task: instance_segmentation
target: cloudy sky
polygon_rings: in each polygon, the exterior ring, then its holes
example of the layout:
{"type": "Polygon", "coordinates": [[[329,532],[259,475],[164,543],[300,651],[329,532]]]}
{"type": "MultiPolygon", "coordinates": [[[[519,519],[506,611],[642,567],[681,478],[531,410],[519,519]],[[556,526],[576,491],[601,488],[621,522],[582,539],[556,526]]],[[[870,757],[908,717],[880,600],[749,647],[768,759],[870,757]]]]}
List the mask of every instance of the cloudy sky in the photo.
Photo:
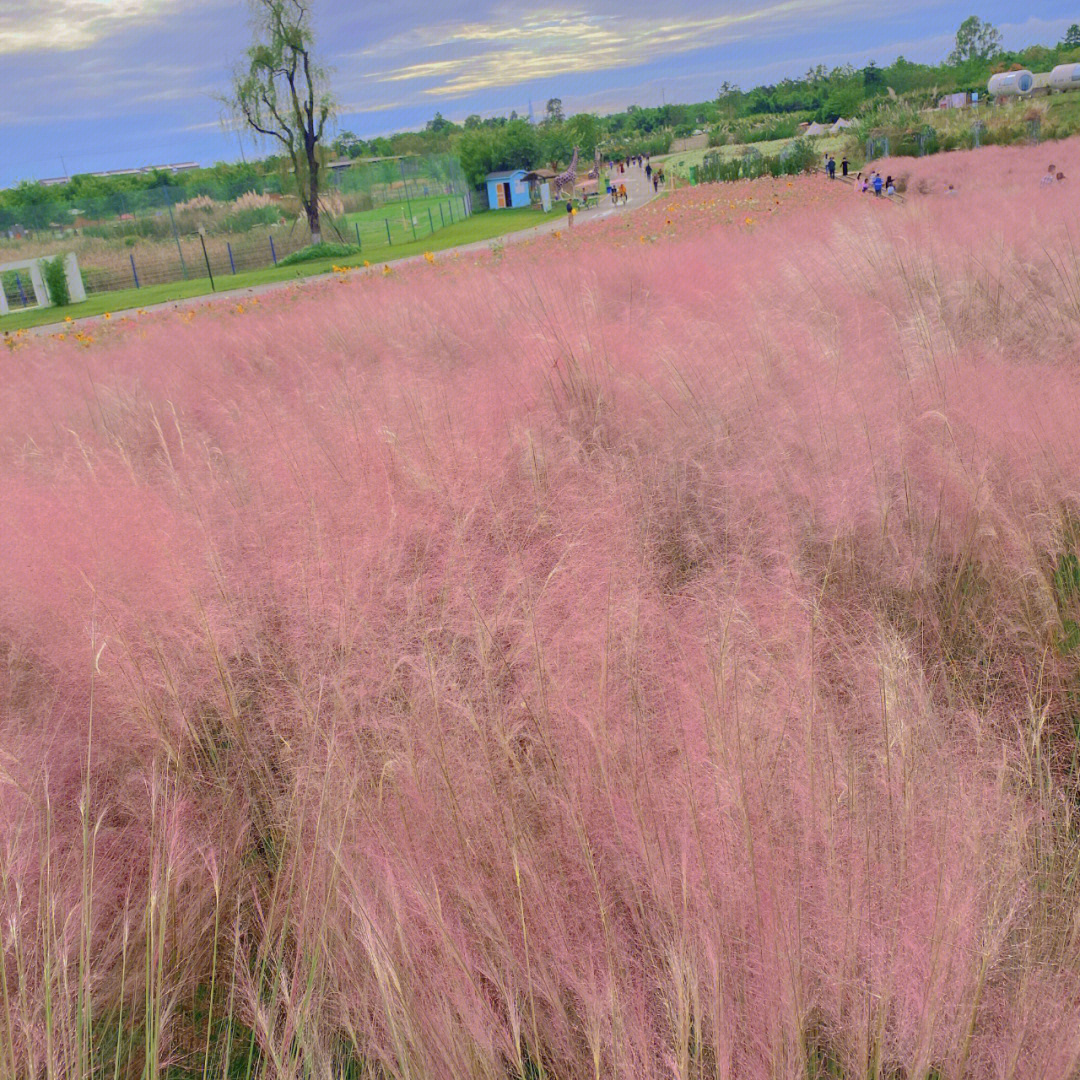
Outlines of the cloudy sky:
{"type": "MultiPolygon", "coordinates": [[[[547,97],[560,96],[569,112],[704,99],[725,79],[746,87],[801,73],[816,63],[890,63],[898,53],[914,60],[938,61],[947,53],[958,23],[972,12],[972,0],[902,0],[565,0],[552,4],[514,0],[481,0],[452,5],[412,0],[313,0],[320,53],[332,71],[332,87],[342,109],[339,125],[364,137],[421,125],[438,110],[457,121],[469,113],[540,112],[547,97]]],[[[219,95],[227,90],[230,72],[251,38],[247,14],[239,0],[0,0],[0,185],[79,172],[188,160],[207,164],[258,151],[223,129],[219,95]]],[[[1059,40],[1069,22],[1080,21],[1080,8],[1065,15],[1062,0],[1030,0],[1023,4],[984,0],[976,13],[1001,27],[1008,47],[1059,40]]]]}

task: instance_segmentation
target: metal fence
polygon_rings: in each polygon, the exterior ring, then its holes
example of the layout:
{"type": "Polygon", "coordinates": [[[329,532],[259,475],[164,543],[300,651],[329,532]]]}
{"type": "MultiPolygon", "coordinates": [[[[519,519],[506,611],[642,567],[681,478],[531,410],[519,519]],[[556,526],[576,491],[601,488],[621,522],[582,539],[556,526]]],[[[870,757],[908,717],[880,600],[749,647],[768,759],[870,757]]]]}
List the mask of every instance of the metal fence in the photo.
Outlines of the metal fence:
{"type": "MultiPolygon", "coordinates": [[[[0,222],[0,263],[75,251],[88,294],[150,286],[209,276],[217,279],[274,266],[311,242],[308,227],[297,200],[273,190],[269,180],[231,198],[232,190],[207,191],[205,182],[184,189],[171,185],[91,199],[45,203],[20,209],[21,221],[0,222]]],[[[321,223],[324,242],[352,245],[374,261],[400,245],[417,243],[472,214],[471,196],[457,159],[443,156],[361,163],[329,172],[321,223]]],[[[33,292],[12,274],[4,274],[1,283],[12,311],[34,305],[33,292]]]]}

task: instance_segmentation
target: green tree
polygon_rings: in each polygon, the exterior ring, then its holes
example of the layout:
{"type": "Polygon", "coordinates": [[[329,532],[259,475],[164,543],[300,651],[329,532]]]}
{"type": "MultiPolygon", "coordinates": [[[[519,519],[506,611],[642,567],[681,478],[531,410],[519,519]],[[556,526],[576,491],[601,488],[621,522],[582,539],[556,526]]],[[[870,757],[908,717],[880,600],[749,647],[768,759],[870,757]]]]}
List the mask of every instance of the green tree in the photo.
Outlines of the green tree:
{"type": "Polygon", "coordinates": [[[884,75],[881,69],[878,68],[872,59],[862,71],[863,80],[863,84],[867,91],[872,93],[884,87],[885,83],[884,75]]]}
{"type": "Polygon", "coordinates": [[[1000,52],[1002,39],[999,31],[992,24],[982,22],[977,16],[971,16],[963,21],[956,34],[955,46],[948,58],[948,63],[955,66],[974,60],[986,61],[1000,52]]]}
{"type": "Polygon", "coordinates": [[[564,119],[563,103],[560,98],[555,97],[548,100],[546,104],[545,117],[547,123],[562,123],[564,119]]]}
{"type": "Polygon", "coordinates": [[[464,120],[464,127],[467,131],[476,129],[480,127],[482,123],[482,120],[479,114],[471,114],[464,120]]]}
{"type": "Polygon", "coordinates": [[[1076,47],[1080,46],[1080,24],[1072,24],[1068,29],[1061,44],[1066,47],[1076,47]]]}
{"type": "Polygon", "coordinates": [[[587,113],[579,113],[571,117],[564,125],[571,146],[578,146],[582,160],[592,161],[595,149],[601,139],[601,126],[597,117],[587,113]]]}
{"type": "Polygon", "coordinates": [[[321,243],[319,200],[320,148],[326,126],[335,109],[326,85],[326,73],[314,63],[312,55],[313,38],[309,0],[250,0],[255,18],[255,44],[247,50],[247,65],[236,73],[229,102],[238,118],[259,135],[280,141],[292,166],[300,200],[307,218],[313,243],[321,243]]]}

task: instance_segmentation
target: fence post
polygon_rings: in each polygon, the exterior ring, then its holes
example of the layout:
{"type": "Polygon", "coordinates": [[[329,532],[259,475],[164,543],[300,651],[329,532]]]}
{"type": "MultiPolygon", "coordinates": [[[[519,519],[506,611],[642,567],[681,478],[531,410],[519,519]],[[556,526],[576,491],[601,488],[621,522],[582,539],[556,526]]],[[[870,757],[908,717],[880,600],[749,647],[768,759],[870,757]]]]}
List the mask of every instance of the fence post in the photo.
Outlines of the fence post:
{"type": "Polygon", "coordinates": [[[433,219],[432,216],[430,206],[428,208],[429,224],[431,233],[435,232],[434,231],[433,219]]]}
{"type": "Polygon", "coordinates": [[[453,203],[452,198],[448,204],[450,219],[451,224],[454,224],[453,203]]]}
{"type": "Polygon", "coordinates": [[[441,203],[439,205],[440,213],[441,227],[445,228],[445,217],[441,203]]]}
{"type": "Polygon", "coordinates": [[[174,217],[171,199],[167,184],[163,189],[166,197],[169,213],[170,221],[180,259],[183,279],[187,281],[187,272],[183,254],[179,239],[174,217]]]}
{"type": "Polygon", "coordinates": [[[358,248],[362,251],[362,243],[359,229],[359,225],[358,221],[354,222],[358,248]]]}
{"type": "Polygon", "coordinates": [[[230,265],[233,276],[236,274],[236,269],[233,254],[231,247],[231,243],[227,241],[227,249],[229,257],[230,265]]]}
{"type": "Polygon", "coordinates": [[[277,259],[272,234],[269,238],[270,248],[272,259],[275,266],[277,265],[277,259]]]}
{"type": "Polygon", "coordinates": [[[140,289],[140,284],[133,254],[132,252],[129,256],[135,287],[136,289],[140,289]]]}
{"type": "Polygon", "coordinates": [[[392,246],[392,241],[390,228],[388,219],[384,218],[384,222],[386,229],[388,241],[388,245],[392,246]]]}

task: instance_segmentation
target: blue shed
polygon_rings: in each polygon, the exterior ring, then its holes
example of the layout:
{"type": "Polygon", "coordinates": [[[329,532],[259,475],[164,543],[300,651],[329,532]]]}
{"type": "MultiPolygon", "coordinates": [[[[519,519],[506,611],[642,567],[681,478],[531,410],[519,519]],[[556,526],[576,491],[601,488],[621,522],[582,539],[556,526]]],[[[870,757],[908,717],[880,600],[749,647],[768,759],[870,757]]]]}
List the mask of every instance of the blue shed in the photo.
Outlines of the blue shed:
{"type": "Polygon", "coordinates": [[[529,187],[525,179],[528,170],[518,169],[491,173],[486,178],[489,209],[528,207],[531,203],[529,187]]]}

